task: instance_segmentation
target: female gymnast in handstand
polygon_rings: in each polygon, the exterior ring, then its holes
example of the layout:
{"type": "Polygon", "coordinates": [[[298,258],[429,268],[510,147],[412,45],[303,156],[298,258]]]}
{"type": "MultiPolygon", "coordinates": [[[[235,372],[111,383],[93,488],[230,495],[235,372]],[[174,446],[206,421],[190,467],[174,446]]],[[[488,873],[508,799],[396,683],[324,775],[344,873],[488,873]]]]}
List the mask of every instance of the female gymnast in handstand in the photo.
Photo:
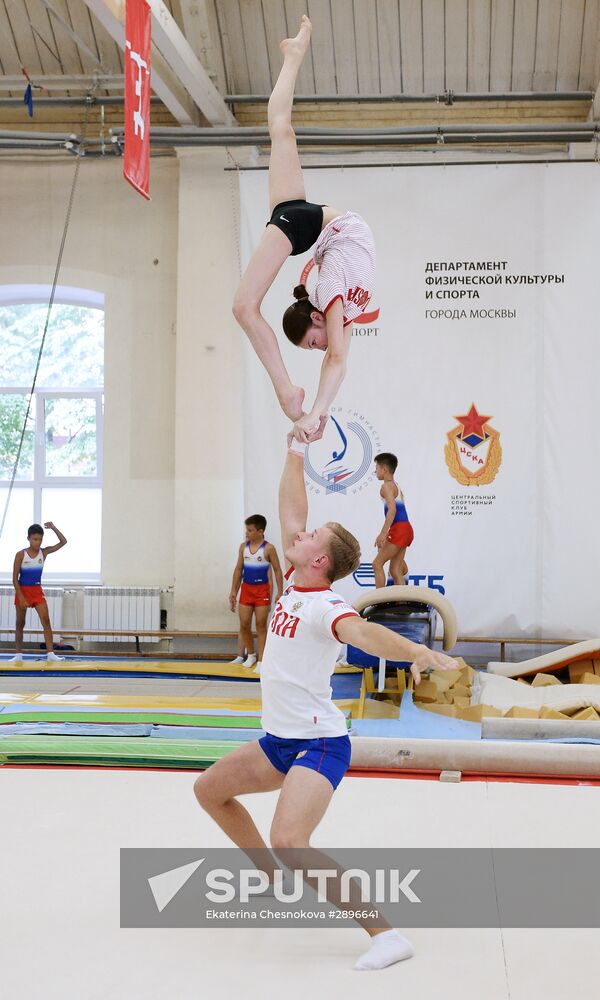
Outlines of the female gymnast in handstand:
{"type": "Polygon", "coordinates": [[[294,423],[294,438],[305,443],[317,432],[321,416],[326,414],[344,378],[353,322],[365,309],[372,295],[375,272],[375,249],[371,230],[362,218],[353,212],[341,212],[330,206],[307,202],[291,115],[296,78],[309,45],[312,25],[305,14],[297,37],[281,41],[284,62],[268,104],[268,121],[271,143],[269,170],[269,195],[271,218],[242,278],[234,300],[233,311],[270,376],[282,409],[294,423]],[[304,253],[314,245],[314,261],[320,267],[318,280],[311,299],[304,285],[297,286],[293,293],[296,300],[283,314],[283,328],[288,339],[298,347],[325,352],[316,398],[310,412],[303,413],[304,390],[292,384],[283,361],[275,333],[260,313],[262,301],[288,257],[304,253]]]}

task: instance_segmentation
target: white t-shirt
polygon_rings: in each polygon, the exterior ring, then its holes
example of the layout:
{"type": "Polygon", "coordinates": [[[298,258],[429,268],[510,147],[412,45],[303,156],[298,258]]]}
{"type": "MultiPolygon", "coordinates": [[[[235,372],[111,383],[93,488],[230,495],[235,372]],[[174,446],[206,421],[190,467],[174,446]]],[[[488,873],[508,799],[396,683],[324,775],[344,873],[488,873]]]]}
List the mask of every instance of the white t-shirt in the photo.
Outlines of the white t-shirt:
{"type": "Polygon", "coordinates": [[[313,257],[320,269],[317,284],[311,295],[311,300],[317,309],[325,314],[338,298],[342,299],[344,324],[347,325],[363,313],[371,299],[375,281],[376,259],[373,235],[367,223],[357,213],[347,212],[330,223],[323,229],[315,245],[313,257]]]}
{"type": "Polygon", "coordinates": [[[283,593],[272,614],[261,666],[262,712],[262,726],[265,731],[280,738],[303,739],[344,736],[348,732],[344,715],[333,703],[330,681],[341,645],[335,631],[336,624],[343,618],[350,616],[360,617],[357,612],[329,588],[313,590],[295,587],[292,582],[283,593]]]}

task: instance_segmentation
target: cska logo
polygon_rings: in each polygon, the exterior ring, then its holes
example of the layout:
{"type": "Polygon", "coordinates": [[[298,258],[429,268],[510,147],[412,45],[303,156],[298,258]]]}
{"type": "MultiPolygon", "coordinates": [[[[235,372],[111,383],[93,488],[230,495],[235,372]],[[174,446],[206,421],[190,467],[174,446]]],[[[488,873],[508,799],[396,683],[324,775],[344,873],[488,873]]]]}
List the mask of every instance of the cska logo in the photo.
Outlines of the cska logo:
{"type": "Polygon", "coordinates": [[[493,417],[479,413],[473,403],[467,414],[455,417],[459,423],[447,435],[447,443],[445,447],[445,459],[450,473],[454,479],[462,485],[487,485],[494,480],[500,467],[502,456],[499,433],[487,423],[493,417]]]}

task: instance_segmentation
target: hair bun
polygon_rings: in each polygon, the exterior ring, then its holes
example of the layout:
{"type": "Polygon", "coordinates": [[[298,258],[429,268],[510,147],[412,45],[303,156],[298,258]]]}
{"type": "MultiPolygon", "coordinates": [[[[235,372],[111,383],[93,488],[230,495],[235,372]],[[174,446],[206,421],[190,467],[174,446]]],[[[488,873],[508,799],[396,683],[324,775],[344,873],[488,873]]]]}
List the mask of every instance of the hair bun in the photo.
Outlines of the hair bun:
{"type": "Polygon", "coordinates": [[[293,293],[294,298],[299,301],[309,298],[309,294],[304,284],[300,284],[294,288],[293,293]]]}

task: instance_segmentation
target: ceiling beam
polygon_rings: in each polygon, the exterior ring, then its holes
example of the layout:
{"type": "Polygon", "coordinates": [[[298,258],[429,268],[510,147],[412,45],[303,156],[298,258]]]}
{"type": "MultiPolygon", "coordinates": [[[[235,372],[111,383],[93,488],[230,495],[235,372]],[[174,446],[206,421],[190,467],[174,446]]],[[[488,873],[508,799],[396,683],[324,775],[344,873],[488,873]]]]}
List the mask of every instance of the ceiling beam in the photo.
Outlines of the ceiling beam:
{"type": "Polygon", "coordinates": [[[154,42],[185,87],[201,112],[211,125],[224,125],[235,126],[236,120],[187,40],[162,0],[148,0],[152,13],[152,35],[154,42]]]}
{"type": "MultiPolygon", "coordinates": [[[[153,43],[151,55],[152,70],[151,77],[151,88],[181,125],[197,124],[199,119],[197,107],[180,80],[153,43]]],[[[125,46],[125,0],[83,0],[93,15],[102,25],[124,52],[125,46]]]]}
{"type": "Polygon", "coordinates": [[[227,84],[223,54],[219,38],[219,32],[214,0],[173,0],[173,12],[193,50],[206,70],[209,76],[222,95],[227,93],[227,84]]]}

